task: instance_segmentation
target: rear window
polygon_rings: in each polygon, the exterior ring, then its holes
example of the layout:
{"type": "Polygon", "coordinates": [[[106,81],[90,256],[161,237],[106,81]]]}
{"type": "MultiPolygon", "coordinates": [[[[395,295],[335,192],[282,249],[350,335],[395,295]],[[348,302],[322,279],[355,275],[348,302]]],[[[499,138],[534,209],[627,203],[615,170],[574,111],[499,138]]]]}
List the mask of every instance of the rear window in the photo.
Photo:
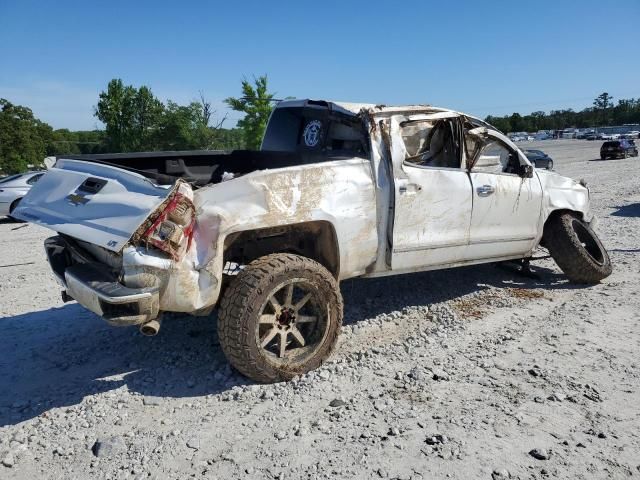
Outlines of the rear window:
{"type": "Polygon", "coordinates": [[[43,175],[44,174],[37,174],[28,179],[26,183],[30,185],[32,185],[36,183],[43,175]]]}
{"type": "Polygon", "coordinates": [[[326,156],[367,157],[367,139],[359,119],[333,115],[327,109],[317,108],[309,108],[289,107],[287,108],[277,108],[270,117],[262,144],[261,150],[304,153],[326,156]]]}
{"type": "Polygon", "coordinates": [[[620,146],[620,142],[618,141],[608,141],[603,144],[603,147],[618,147],[620,146]]]}

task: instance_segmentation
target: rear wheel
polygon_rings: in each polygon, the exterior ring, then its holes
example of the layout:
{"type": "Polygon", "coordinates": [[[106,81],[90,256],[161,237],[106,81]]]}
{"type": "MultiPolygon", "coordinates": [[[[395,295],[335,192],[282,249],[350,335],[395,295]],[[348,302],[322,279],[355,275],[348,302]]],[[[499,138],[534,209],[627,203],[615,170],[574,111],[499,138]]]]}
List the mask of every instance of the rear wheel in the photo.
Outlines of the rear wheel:
{"type": "Polygon", "coordinates": [[[319,263],[301,256],[289,254],[273,254],[258,259],[248,265],[231,283],[222,298],[218,319],[218,333],[221,347],[231,364],[244,375],[256,381],[271,382],[286,380],[319,367],[330,355],[335,346],[341,326],[343,314],[343,303],[338,284],[331,274],[319,263]]]}
{"type": "Polygon", "coordinates": [[[600,156],[601,160],[605,160],[606,158],[606,156],[601,154],[600,156]]]}
{"type": "Polygon", "coordinates": [[[595,233],[588,225],[571,213],[566,212],[553,215],[548,219],[544,229],[544,241],[551,255],[558,265],[571,281],[578,283],[592,284],[596,283],[610,275],[612,271],[612,266],[608,253],[595,233]]]}

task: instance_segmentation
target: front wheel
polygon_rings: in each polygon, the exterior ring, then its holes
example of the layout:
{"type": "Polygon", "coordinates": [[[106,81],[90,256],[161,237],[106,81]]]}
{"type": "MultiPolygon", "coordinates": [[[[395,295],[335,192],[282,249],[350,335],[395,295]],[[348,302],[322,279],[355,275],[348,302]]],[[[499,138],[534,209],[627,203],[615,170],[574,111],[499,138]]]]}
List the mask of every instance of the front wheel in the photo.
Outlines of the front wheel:
{"type": "Polygon", "coordinates": [[[271,254],[253,261],[231,282],[222,299],[218,317],[218,334],[221,346],[230,363],[245,376],[260,382],[274,382],[288,380],[318,367],[329,357],[335,346],[342,323],[343,313],[343,302],[337,281],[322,265],[308,258],[291,254],[271,254]]]}
{"type": "Polygon", "coordinates": [[[547,164],[547,165],[546,169],[549,170],[553,170],[553,165],[554,165],[552,160],[549,160],[547,164]]]}
{"type": "Polygon", "coordinates": [[[544,241],[552,257],[569,279],[575,283],[594,284],[609,276],[613,270],[608,253],[595,233],[588,225],[571,213],[566,212],[553,215],[547,220],[544,229],[544,241]]]}

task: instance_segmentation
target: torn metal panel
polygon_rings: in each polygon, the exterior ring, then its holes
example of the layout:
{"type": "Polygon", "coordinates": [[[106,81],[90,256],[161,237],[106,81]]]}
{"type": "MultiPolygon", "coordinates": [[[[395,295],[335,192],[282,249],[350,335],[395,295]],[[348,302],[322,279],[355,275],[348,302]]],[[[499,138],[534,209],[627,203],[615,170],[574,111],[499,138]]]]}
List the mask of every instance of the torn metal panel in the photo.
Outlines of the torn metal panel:
{"type": "Polygon", "coordinates": [[[542,219],[545,220],[553,211],[560,210],[568,210],[581,213],[583,218],[587,222],[591,222],[593,218],[593,214],[590,208],[589,196],[589,192],[588,188],[579,182],[551,171],[543,170],[536,170],[536,173],[541,183],[543,192],[542,219]]]}

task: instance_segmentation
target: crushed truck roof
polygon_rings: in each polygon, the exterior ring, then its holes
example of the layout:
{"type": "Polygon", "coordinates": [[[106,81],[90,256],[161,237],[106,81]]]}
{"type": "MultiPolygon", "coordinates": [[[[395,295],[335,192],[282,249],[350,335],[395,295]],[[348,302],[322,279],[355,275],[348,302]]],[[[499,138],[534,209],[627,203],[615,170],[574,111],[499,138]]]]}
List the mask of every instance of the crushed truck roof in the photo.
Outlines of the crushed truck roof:
{"type": "Polygon", "coordinates": [[[409,105],[395,105],[389,106],[380,104],[368,103],[359,103],[314,99],[294,99],[290,100],[282,100],[277,104],[278,108],[308,107],[312,106],[329,107],[335,111],[340,111],[345,114],[357,116],[363,109],[375,113],[398,113],[411,111],[420,112],[449,112],[460,113],[453,110],[431,106],[427,104],[409,105]]]}

